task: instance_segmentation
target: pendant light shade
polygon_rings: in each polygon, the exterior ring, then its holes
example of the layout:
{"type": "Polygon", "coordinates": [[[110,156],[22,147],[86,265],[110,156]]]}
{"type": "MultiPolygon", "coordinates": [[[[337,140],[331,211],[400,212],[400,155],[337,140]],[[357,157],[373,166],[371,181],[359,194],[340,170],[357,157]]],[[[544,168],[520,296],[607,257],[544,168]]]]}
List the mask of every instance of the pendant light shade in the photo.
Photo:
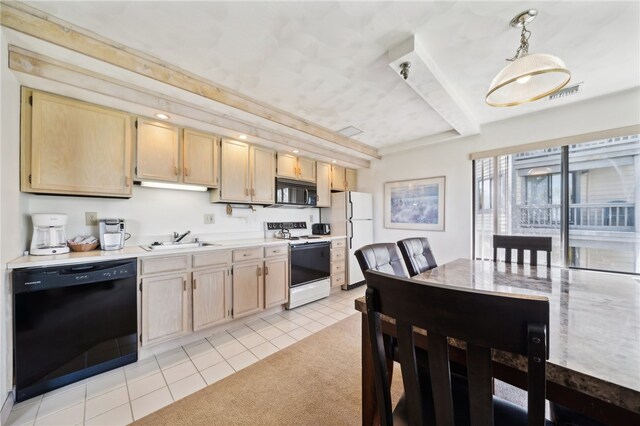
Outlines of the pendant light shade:
{"type": "Polygon", "coordinates": [[[560,58],[547,54],[529,54],[518,58],[503,68],[492,81],[485,99],[487,104],[494,106],[513,106],[540,99],[564,87],[570,80],[571,74],[564,63],[560,58]]]}
{"type": "Polygon", "coordinates": [[[548,54],[529,54],[529,39],[531,32],[527,30],[526,25],[536,17],[538,12],[534,9],[529,9],[514,17],[511,21],[511,27],[522,29],[521,34],[520,44],[513,58],[507,59],[510,63],[501,70],[492,81],[485,98],[486,103],[491,106],[500,107],[514,106],[540,99],[555,92],[563,87],[569,82],[571,75],[564,62],[558,57],[548,54]]]}

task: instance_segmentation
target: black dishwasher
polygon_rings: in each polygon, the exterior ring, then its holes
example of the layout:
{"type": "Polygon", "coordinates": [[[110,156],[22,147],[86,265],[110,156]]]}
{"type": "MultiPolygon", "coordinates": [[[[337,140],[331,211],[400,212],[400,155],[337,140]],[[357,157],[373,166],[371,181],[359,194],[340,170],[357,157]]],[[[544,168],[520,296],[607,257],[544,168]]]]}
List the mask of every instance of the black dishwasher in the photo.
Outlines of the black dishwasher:
{"type": "Polygon", "coordinates": [[[137,360],[136,259],[126,259],[119,261],[53,267],[18,269],[13,271],[12,279],[14,302],[14,357],[16,396],[18,402],[137,360]]]}

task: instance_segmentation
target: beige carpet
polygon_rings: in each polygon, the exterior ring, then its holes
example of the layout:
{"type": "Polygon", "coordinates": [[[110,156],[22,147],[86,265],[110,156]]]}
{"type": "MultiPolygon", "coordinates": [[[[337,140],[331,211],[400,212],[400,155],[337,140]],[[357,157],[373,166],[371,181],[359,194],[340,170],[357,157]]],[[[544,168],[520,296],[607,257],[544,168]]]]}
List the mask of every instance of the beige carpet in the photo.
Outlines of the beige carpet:
{"type": "MultiPolygon", "coordinates": [[[[361,337],[360,314],[351,316],[208,387],[170,405],[136,422],[141,425],[346,425],[361,425],[361,394],[360,389],[361,367],[361,337]]],[[[396,397],[401,391],[401,384],[393,387],[396,397]]]]}

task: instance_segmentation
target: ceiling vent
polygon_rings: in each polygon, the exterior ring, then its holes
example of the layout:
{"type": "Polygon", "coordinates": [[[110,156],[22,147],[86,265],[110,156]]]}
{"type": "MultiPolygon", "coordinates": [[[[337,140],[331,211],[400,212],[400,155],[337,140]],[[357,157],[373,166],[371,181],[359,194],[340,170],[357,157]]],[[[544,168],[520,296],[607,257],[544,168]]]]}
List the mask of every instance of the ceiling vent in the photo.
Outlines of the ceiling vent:
{"type": "Polygon", "coordinates": [[[348,126],[336,132],[339,133],[347,137],[350,137],[363,133],[363,131],[353,126],[348,126]]]}
{"type": "Polygon", "coordinates": [[[551,101],[567,97],[568,96],[578,94],[583,83],[581,82],[574,85],[563,88],[555,92],[548,96],[548,100],[551,101]]]}

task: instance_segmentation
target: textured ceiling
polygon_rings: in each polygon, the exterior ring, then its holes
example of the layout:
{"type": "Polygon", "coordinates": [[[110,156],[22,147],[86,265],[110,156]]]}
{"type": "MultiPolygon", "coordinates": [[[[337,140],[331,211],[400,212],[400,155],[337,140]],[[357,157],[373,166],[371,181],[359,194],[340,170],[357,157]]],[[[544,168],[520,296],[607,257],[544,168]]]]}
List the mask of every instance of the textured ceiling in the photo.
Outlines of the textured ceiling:
{"type": "Polygon", "coordinates": [[[438,65],[448,83],[479,123],[495,121],[634,87],[640,86],[640,10],[638,2],[517,2],[183,2],[68,2],[46,1],[27,4],[103,36],[176,65],[221,85],[336,131],[351,124],[365,132],[353,138],[379,148],[448,131],[452,128],[388,66],[387,51],[415,33],[438,65]],[[519,32],[509,28],[508,22],[514,15],[531,6],[539,8],[539,16],[531,25],[530,52],[549,53],[562,57],[573,74],[573,82],[586,82],[581,94],[552,102],[542,101],[514,108],[492,108],[484,105],[484,95],[491,79],[506,63],[503,59],[513,56],[519,40],[519,32]]]}

